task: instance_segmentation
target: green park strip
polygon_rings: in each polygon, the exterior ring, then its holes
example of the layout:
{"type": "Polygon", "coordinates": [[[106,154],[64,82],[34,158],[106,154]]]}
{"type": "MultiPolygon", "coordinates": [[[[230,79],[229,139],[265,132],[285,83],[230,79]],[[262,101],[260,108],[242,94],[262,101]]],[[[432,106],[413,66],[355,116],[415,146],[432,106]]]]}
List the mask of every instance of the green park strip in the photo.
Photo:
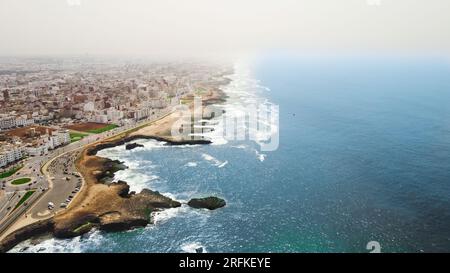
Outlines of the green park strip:
{"type": "Polygon", "coordinates": [[[87,134],[86,134],[75,132],[70,132],[70,138],[72,143],[80,140],[89,135],[87,134]]]}
{"type": "Polygon", "coordinates": [[[113,129],[117,128],[118,126],[114,124],[109,124],[111,125],[105,125],[107,126],[97,129],[95,129],[87,131],[87,132],[97,134],[112,130],[113,129]]]}
{"type": "Polygon", "coordinates": [[[20,179],[16,179],[11,182],[12,185],[22,185],[30,182],[32,180],[29,178],[18,178],[20,179]]]}
{"type": "Polygon", "coordinates": [[[0,178],[6,178],[11,176],[21,169],[23,166],[24,165],[16,167],[4,172],[0,173],[0,178]]]}
{"type": "Polygon", "coordinates": [[[27,191],[25,194],[20,200],[14,209],[14,210],[21,206],[24,203],[35,193],[35,190],[30,190],[32,191],[27,191]]]}
{"type": "Polygon", "coordinates": [[[75,233],[79,233],[85,231],[85,230],[89,231],[93,225],[92,223],[88,222],[87,223],[82,225],[82,226],[79,227],[74,230],[75,233]]]}

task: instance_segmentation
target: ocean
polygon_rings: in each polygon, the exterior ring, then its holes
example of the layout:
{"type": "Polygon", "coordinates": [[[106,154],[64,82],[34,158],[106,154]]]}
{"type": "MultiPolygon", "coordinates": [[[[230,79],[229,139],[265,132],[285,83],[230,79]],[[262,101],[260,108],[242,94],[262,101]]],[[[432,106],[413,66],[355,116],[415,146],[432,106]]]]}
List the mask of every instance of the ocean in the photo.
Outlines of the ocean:
{"type": "Polygon", "coordinates": [[[116,179],[126,180],[134,191],[139,191],[146,187],[163,193],[178,200],[187,201],[191,198],[214,195],[226,199],[227,207],[213,211],[197,210],[184,205],[180,208],[170,209],[153,215],[154,225],[126,232],[112,233],[93,231],[81,237],[67,240],[49,239],[37,242],[28,240],[15,247],[11,252],[194,252],[199,246],[208,252],[369,252],[366,245],[372,241],[379,242],[382,252],[450,252],[450,106],[450,61],[438,57],[352,56],[309,56],[272,54],[237,66],[230,85],[224,89],[230,97],[223,107],[226,111],[225,115],[245,109],[248,104],[266,103],[279,106],[279,147],[274,151],[262,151],[257,143],[250,140],[228,141],[220,137],[220,130],[211,133],[214,143],[206,146],[166,146],[153,140],[138,140],[145,147],[127,151],[123,145],[102,151],[98,155],[123,161],[130,169],[117,172],[116,179]]]}

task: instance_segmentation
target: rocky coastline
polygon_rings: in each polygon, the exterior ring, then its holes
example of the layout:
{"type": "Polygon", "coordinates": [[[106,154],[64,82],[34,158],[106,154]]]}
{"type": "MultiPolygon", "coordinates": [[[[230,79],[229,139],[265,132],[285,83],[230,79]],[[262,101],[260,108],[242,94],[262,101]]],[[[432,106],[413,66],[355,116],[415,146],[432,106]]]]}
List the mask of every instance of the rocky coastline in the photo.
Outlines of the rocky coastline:
{"type": "Polygon", "coordinates": [[[211,144],[211,140],[181,140],[177,141],[164,137],[153,136],[143,135],[132,135],[117,140],[103,143],[101,143],[93,147],[88,149],[88,155],[93,156],[97,154],[97,152],[108,148],[112,148],[118,146],[125,145],[126,143],[141,139],[154,140],[166,143],[164,145],[170,146],[193,145],[204,145],[211,144]]]}
{"type": "Polygon", "coordinates": [[[91,212],[80,213],[75,217],[68,219],[62,219],[57,217],[44,220],[35,223],[24,227],[7,236],[0,244],[0,253],[6,252],[22,241],[32,238],[50,234],[56,238],[71,238],[83,235],[94,228],[107,232],[118,232],[140,227],[144,227],[151,223],[150,213],[163,209],[179,207],[182,204],[164,196],[157,192],[145,189],[139,195],[129,191],[129,187],[124,181],[120,181],[109,186],[117,193],[117,198],[122,199],[122,207],[118,210],[111,209],[100,214],[93,211],[91,212]]]}
{"type": "MultiPolygon", "coordinates": [[[[77,168],[85,180],[85,186],[68,209],[51,218],[37,222],[19,229],[6,236],[0,243],[0,253],[6,252],[21,242],[33,238],[49,234],[57,238],[70,238],[82,235],[95,228],[107,232],[123,231],[146,226],[151,223],[151,214],[164,209],[180,207],[182,203],[162,195],[156,191],[145,189],[139,193],[129,192],[129,186],[126,182],[122,181],[112,183],[114,173],[125,168],[122,162],[100,157],[96,155],[100,150],[123,145],[139,139],[151,139],[163,142],[168,146],[181,145],[209,145],[212,141],[201,139],[179,139],[175,140],[168,135],[158,135],[158,133],[144,134],[134,131],[135,132],[121,135],[112,138],[89,146],[82,152],[76,163],[77,168]]],[[[199,199],[193,199],[187,204],[194,208],[204,208],[212,210],[225,206],[225,200],[214,197],[199,199]]],[[[219,89],[211,97],[207,99],[205,105],[222,102],[226,99],[224,93],[219,89]]],[[[161,123],[159,130],[163,132],[169,131],[165,127],[170,126],[173,120],[169,120],[161,123]]]]}
{"type": "Polygon", "coordinates": [[[181,203],[163,195],[156,191],[145,189],[139,193],[129,192],[129,185],[124,181],[120,181],[111,183],[114,177],[114,173],[127,168],[122,162],[96,156],[99,151],[105,149],[123,145],[130,141],[141,139],[152,139],[160,141],[164,141],[167,145],[187,145],[210,144],[210,141],[197,140],[185,141],[174,141],[159,137],[135,135],[110,142],[97,145],[89,148],[85,150],[85,155],[89,157],[94,157],[97,163],[95,169],[91,173],[97,184],[106,186],[103,192],[110,198],[101,198],[95,199],[95,203],[88,203],[75,210],[70,210],[54,217],[34,223],[17,230],[4,238],[0,244],[0,253],[6,252],[22,241],[49,234],[56,238],[64,239],[80,236],[95,228],[107,232],[116,232],[129,230],[135,228],[144,227],[151,223],[151,213],[170,208],[180,207],[181,203]]]}

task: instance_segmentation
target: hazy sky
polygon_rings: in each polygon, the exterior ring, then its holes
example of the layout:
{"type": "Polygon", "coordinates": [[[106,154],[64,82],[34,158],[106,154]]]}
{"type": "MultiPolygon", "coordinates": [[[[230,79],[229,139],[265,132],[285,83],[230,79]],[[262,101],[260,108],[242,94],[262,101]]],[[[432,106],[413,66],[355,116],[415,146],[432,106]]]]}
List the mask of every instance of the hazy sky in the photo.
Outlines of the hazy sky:
{"type": "Polygon", "coordinates": [[[0,0],[0,55],[23,54],[113,54],[121,55],[188,54],[218,54],[241,53],[275,49],[287,49],[303,51],[420,51],[449,54],[450,50],[450,1],[446,0],[0,0]],[[378,1],[382,5],[369,5],[378,1]]]}

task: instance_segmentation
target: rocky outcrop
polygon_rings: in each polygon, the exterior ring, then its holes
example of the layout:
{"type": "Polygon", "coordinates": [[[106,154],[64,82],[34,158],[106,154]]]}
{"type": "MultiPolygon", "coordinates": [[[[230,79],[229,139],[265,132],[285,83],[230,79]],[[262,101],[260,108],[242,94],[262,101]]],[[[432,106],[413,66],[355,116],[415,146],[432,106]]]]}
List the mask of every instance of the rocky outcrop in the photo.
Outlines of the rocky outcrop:
{"type": "Polygon", "coordinates": [[[117,160],[111,160],[106,158],[102,158],[98,161],[102,161],[99,169],[95,171],[95,176],[98,181],[103,183],[107,183],[111,182],[114,177],[114,174],[118,171],[127,169],[127,165],[126,167],[121,161],[117,160]]]}
{"type": "Polygon", "coordinates": [[[195,208],[203,208],[211,210],[214,210],[225,206],[226,204],[225,200],[222,199],[217,197],[208,197],[204,198],[197,198],[191,199],[188,203],[189,206],[195,208]]]}
{"type": "Polygon", "coordinates": [[[97,225],[99,222],[97,215],[94,213],[86,213],[84,214],[80,213],[73,217],[72,217],[71,221],[62,222],[56,221],[54,226],[53,235],[57,238],[70,238],[74,237],[79,236],[88,232],[93,228],[94,224],[97,225]]]}
{"type": "Polygon", "coordinates": [[[107,191],[101,192],[103,198],[95,199],[95,202],[72,212],[55,218],[55,223],[53,233],[55,237],[62,238],[69,238],[79,236],[95,228],[106,231],[122,231],[144,226],[148,225],[151,221],[150,217],[151,213],[162,209],[180,207],[182,204],[162,195],[158,192],[145,189],[138,194],[129,191],[129,186],[126,182],[120,181],[110,185],[107,191]]]}
{"type": "Polygon", "coordinates": [[[125,148],[127,149],[125,150],[132,150],[139,147],[144,147],[144,145],[136,143],[129,143],[131,144],[126,144],[125,148]]]}
{"type": "Polygon", "coordinates": [[[56,217],[29,225],[16,231],[5,238],[0,244],[0,253],[7,251],[22,241],[47,234],[51,234],[57,238],[70,238],[79,236],[84,234],[95,228],[103,231],[110,232],[124,231],[140,227],[144,227],[151,223],[151,213],[164,209],[171,208],[180,207],[181,203],[160,194],[159,192],[146,189],[137,194],[129,191],[129,185],[125,182],[121,181],[108,186],[108,192],[99,193],[103,196],[107,196],[103,199],[97,199],[96,203],[86,206],[56,217]]]}
{"type": "Polygon", "coordinates": [[[50,219],[37,222],[19,229],[5,237],[0,244],[0,253],[4,253],[8,251],[16,245],[21,242],[35,237],[50,233],[53,231],[54,223],[53,219],[50,219]]]}
{"type": "Polygon", "coordinates": [[[213,143],[209,140],[180,140],[175,141],[167,138],[154,136],[138,135],[133,135],[131,136],[125,137],[117,140],[101,143],[92,147],[87,150],[87,155],[91,156],[96,155],[98,151],[105,149],[123,145],[129,142],[134,141],[140,139],[150,139],[163,142],[168,146],[192,145],[205,145],[213,143]]]}

